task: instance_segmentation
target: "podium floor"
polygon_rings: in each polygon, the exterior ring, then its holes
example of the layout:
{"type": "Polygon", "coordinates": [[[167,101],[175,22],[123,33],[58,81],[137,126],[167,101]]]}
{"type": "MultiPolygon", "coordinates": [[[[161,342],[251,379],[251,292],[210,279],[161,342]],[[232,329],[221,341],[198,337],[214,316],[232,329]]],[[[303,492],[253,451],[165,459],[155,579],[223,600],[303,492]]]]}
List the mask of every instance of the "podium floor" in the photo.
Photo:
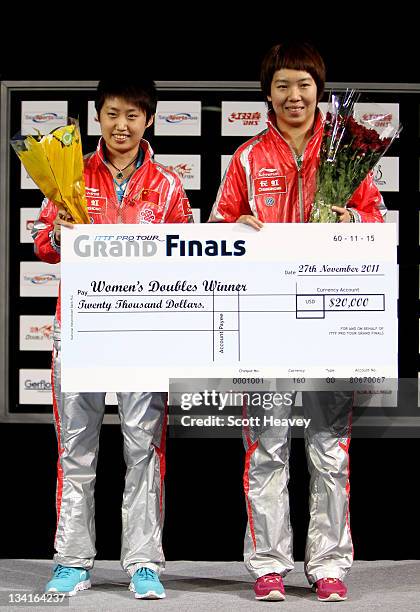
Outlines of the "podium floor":
{"type": "MultiPolygon", "coordinates": [[[[91,573],[92,589],[67,599],[64,605],[42,605],[28,604],[12,605],[8,604],[10,593],[42,593],[44,585],[50,577],[52,562],[47,560],[12,560],[0,559],[0,609],[49,610],[71,609],[95,611],[131,610],[148,609],[182,612],[236,611],[261,610],[264,605],[278,606],[290,610],[320,610],[321,603],[310,589],[303,573],[303,563],[297,563],[294,571],[285,577],[286,602],[260,602],[255,600],[252,588],[253,581],[240,562],[214,562],[180,561],[168,562],[166,570],[162,577],[167,597],[160,601],[136,600],[128,590],[129,577],[121,570],[118,561],[97,561],[91,573]]],[[[420,560],[401,561],[356,561],[346,581],[349,588],[349,600],[339,603],[342,610],[368,611],[372,610],[391,611],[402,608],[406,612],[419,611],[420,593],[420,560]]],[[[329,609],[339,604],[330,602],[329,609]]]]}

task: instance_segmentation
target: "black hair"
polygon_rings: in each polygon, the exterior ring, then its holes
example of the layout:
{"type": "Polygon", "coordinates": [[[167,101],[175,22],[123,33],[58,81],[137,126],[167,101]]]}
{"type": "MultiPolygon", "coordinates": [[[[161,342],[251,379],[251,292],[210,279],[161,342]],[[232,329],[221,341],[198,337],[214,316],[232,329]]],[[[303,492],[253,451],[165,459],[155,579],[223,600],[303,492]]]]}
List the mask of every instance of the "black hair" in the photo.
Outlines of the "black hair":
{"type": "Polygon", "coordinates": [[[268,51],[263,60],[261,68],[261,88],[267,102],[270,110],[272,109],[272,105],[267,99],[271,94],[271,84],[275,72],[284,68],[289,69],[308,72],[313,78],[317,87],[317,101],[319,102],[322,97],[324,90],[326,74],[325,65],[321,56],[311,43],[292,40],[274,46],[268,51]]]}
{"type": "Polygon", "coordinates": [[[96,93],[95,102],[95,107],[99,117],[101,110],[106,99],[110,97],[119,97],[131,102],[137,107],[141,109],[145,112],[147,122],[155,114],[157,103],[157,93],[156,86],[153,80],[146,78],[124,78],[120,79],[107,79],[99,81],[96,93]]]}

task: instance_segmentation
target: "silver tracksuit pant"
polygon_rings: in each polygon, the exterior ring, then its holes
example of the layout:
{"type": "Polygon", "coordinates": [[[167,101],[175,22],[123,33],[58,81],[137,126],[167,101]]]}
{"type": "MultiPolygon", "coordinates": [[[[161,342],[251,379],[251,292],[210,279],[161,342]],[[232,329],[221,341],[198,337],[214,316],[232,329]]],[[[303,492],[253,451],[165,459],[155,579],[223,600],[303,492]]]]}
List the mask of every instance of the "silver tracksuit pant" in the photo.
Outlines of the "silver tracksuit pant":
{"type": "MultiPolygon", "coordinates": [[[[61,393],[60,380],[60,343],[56,338],[53,354],[53,389],[54,415],[59,451],[57,489],[57,524],[54,562],[67,566],[93,568],[95,553],[94,491],[100,431],[105,409],[105,393],[61,393]]],[[[164,556],[162,548],[162,531],[164,516],[164,494],[163,483],[165,467],[166,393],[118,393],[118,407],[124,444],[124,456],[127,468],[122,506],[122,534],[121,565],[130,576],[140,567],[148,567],[160,573],[164,566],[164,556]]]]}
{"type": "MultiPolygon", "coordinates": [[[[305,446],[310,477],[310,496],[309,501],[310,519],[304,561],[305,573],[310,584],[327,577],[342,579],[350,569],[353,559],[353,549],[349,521],[349,448],[353,394],[348,392],[306,392],[302,393],[304,418],[311,418],[311,424],[305,430],[305,446]]],[[[245,427],[243,432],[246,451],[244,486],[248,517],[248,523],[245,537],[244,558],[246,566],[255,579],[265,574],[274,572],[284,575],[294,567],[288,491],[290,442],[290,426],[269,427],[245,427]]],[[[281,406],[269,411],[277,418],[290,418],[292,407],[281,406]]],[[[246,416],[255,416],[256,412],[251,406],[246,406],[246,416]]]]}

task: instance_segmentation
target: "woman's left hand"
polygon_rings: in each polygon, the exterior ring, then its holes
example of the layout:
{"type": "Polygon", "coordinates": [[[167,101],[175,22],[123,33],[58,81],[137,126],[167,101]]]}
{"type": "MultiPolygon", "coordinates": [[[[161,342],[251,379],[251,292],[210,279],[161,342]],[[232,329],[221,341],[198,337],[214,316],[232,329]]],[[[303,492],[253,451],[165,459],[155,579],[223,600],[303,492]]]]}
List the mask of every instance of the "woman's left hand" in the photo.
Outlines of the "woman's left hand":
{"type": "Polygon", "coordinates": [[[331,209],[338,214],[339,217],[338,222],[342,222],[347,223],[351,222],[351,215],[347,208],[335,206],[332,206],[331,209]]]}

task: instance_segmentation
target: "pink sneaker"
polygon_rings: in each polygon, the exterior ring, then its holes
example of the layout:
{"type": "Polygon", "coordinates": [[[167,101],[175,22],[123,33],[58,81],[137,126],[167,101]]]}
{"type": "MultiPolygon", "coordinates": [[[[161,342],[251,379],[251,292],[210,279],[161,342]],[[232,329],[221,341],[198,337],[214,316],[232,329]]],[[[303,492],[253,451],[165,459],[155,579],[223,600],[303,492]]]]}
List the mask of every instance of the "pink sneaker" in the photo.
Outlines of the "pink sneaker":
{"type": "Polygon", "coordinates": [[[347,588],[345,584],[340,580],[336,578],[325,578],[318,580],[315,584],[315,590],[318,596],[318,601],[343,601],[347,599],[347,588]]]}
{"type": "Polygon", "coordinates": [[[277,601],[281,601],[285,599],[285,591],[281,574],[275,573],[269,573],[258,578],[255,583],[254,586],[255,595],[257,600],[277,601]]]}

